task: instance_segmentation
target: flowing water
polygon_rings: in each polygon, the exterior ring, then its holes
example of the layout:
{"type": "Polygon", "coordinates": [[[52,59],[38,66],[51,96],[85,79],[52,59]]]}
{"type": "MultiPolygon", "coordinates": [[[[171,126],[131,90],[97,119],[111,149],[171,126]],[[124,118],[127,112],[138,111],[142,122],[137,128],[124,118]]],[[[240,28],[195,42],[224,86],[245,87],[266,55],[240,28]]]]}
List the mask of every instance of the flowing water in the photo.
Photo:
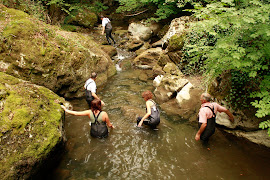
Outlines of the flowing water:
{"type": "MultiPolygon", "coordinates": [[[[140,74],[140,70],[128,69],[130,70],[123,70],[109,80],[106,86],[99,90],[98,94],[106,104],[103,109],[107,112],[116,129],[110,130],[109,137],[105,139],[100,139],[92,138],[89,133],[90,129],[88,117],[79,117],[66,114],[66,122],[65,126],[67,141],[66,147],[67,151],[62,160],[50,179],[227,179],[269,179],[270,171],[270,155],[269,150],[233,137],[217,129],[216,133],[211,138],[208,148],[204,147],[201,143],[194,140],[195,133],[197,132],[197,127],[187,121],[180,120],[182,118],[172,117],[161,110],[161,123],[158,127],[158,130],[152,130],[146,127],[140,128],[136,127],[136,118],[138,115],[143,116],[145,111],[145,102],[141,97],[141,93],[145,90],[154,90],[152,86],[152,81],[141,81],[136,77],[140,74]]],[[[83,99],[71,100],[75,110],[83,110],[87,109],[87,102],[83,99]]]]}

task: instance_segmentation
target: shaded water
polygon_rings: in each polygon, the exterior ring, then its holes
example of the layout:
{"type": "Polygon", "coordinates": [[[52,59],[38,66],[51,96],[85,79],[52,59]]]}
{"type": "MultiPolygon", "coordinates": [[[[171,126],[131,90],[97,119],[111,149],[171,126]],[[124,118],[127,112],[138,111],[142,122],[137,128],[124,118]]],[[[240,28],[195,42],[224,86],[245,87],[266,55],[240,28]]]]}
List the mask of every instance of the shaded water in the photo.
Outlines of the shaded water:
{"type": "MultiPolygon", "coordinates": [[[[161,111],[161,123],[156,132],[145,127],[137,129],[135,121],[136,115],[142,115],[145,111],[145,102],[141,97],[141,93],[145,90],[149,90],[153,91],[152,81],[146,82],[139,81],[136,77],[140,74],[139,70],[129,70],[120,72],[110,80],[104,88],[97,93],[107,105],[102,109],[108,112],[111,121],[114,125],[116,129],[110,130],[109,138],[103,139],[97,139],[90,137],[89,131],[90,131],[89,121],[87,117],[79,117],[70,115],[66,115],[66,122],[65,127],[67,138],[67,152],[53,175],[53,179],[268,179],[270,174],[270,154],[268,150],[244,141],[228,136],[217,129],[216,133],[212,137],[210,141],[209,149],[203,147],[201,143],[194,140],[194,138],[197,128],[187,122],[183,122],[179,116],[179,121],[175,118],[161,111]]],[[[83,110],[87,109],[87,104],[84,99],[71,101],[75,110],[83,110]]]]}

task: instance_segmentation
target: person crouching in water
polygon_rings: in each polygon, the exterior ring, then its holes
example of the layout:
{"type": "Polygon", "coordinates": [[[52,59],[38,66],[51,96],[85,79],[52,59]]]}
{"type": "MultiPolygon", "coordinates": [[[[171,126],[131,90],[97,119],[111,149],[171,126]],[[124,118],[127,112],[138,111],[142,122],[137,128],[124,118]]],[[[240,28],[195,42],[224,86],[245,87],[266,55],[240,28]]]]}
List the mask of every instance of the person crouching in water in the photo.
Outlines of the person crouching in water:
{"type": "Polygon", "coordinates": [[[146,102],[146,114],[142,117],[138,117],[137,120],[137,126],[140,127],[144,124],[150,126],[150,128],[155,129],[156,129],[156,127],[160,122],[160,113],[158,108],[156,104],[152,99],[153,95],[152,92],[151,92],[147,90],[148,91],[146,91],[142,93],[142,97],[146,102]]]}
{"type": "Polygon", "coordinates": [[[91,108],[90,110],[80,111],[76,111],[68,110],[65,106],[61,105],[61,106],[64,110],[66,112],[73,115],[80,116],[88,116],[90,119],[91,125],[91,129],[90,133],[92,137],[103,138],[108,136],[108,130],[107,126],[111,127],[109,128],[114,128],[109,119],[108,114],[104,111],[101,110],[101,100],[97,99],[94,99],[91,103],[91,108]]]}

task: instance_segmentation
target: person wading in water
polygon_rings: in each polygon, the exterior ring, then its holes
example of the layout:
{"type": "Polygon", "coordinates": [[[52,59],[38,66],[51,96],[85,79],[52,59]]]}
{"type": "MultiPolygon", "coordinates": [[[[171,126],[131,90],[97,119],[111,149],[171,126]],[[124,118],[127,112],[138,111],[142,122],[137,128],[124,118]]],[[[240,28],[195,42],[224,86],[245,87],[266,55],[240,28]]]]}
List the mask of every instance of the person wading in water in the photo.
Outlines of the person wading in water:
{"type": "Polygon", "coordinates": [[[80,111],[76,111],[68,110],[65,106],[61,105],[61,106],[64,110],[66,112],[73,115],[80,116],[88,116],[90,119],[91,124],[91,128],[90,133],[92,137],[103,138],[108,136],[108,130],[107,126],[111,128],[115,128],[114,127],[110,121],[107,113],[106,112],[101,110],[101,101],[98,99],[94,99],[92,102],[90,110],[80,111]]]}
{"type": "Polygon", "coordinates": [[[215,102],[211,103],[211,95],[207,93],[203,93],[200,98],[201,103],[201,107],[198,116],[198,123],[199,129],[195,136],[195,139],[196,141],[201,140],[206,143],[208,142],[210,136],[211,136],[214,134],[215,130],[216,116],[217,112],[224,112],[228,115],[231,122],[234,122],[234,118],[232,114],[229,110],[215,102]]]}
{"type": "Polygon", "coordinates": [[[138,117],[137,119],[137,123],[138,127],[141,127],[143,123],[144,124],[150,126],[150,128],[155,129],[156,129],[156,127],[160,122],[160,113],[158,108],[156,104],[152,99],[153,95],[151,91],[146,91],[142,93],[142,97],[146,102],[146,114],[142,117],[138,117]]]}

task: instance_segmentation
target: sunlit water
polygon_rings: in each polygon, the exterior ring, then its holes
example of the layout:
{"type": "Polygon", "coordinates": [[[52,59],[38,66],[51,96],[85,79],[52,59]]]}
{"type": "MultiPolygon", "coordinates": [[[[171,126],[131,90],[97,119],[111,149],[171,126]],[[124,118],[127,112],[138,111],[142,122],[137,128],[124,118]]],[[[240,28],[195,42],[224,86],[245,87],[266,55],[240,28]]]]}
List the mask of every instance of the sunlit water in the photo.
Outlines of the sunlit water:
{"type": "MultiPolygon", "coordinates": [[[[65,126],[67,141],[66,147],[67,151],[53,175],[53,179],[181,179],[246,179],[269,179],[270,171],[270,154],[268,150],[230,136],[218,130],[211,138],[208,149],[193,139],[198,128],[186,121],[182,122],[179,116],[179,121],[168,114],[161,112],[161,123],[156,131],[150,129],[146,127],[140,128],[136,128],[136,116],[142,115],[145,110],[145,102],[141,97],[141,93],[145,90],[154,90],[152,86],[152,81],[146,82],[139,81],[135,75],[138,71],[130,70],[118,72],[98,94],[107,105],[102,109],[108,113],[111,121],[114,125],[116,129],[110,130],[109,138],[103,139],[92,138],[89,133],[90,129],[88,118],[69,115],[66,114],[66,122],[65,126]]],[[[87,109],[87,104],[84,99],[71,101],[75,110],[83,110],[87,109]]]]}

